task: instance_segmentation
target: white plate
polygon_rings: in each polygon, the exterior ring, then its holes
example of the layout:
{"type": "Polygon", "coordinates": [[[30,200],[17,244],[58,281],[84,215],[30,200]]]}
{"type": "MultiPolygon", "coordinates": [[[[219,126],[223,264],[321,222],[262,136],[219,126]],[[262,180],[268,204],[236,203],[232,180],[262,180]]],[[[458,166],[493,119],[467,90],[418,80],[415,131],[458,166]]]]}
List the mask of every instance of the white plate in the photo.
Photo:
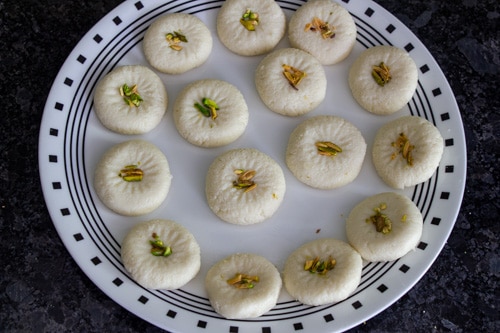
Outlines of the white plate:
{"type": "MultiPolygon", "coordinates": [[[[56,78],[46,103],[40,132],[39,151],[40,177],[49,212],[61,238],[75,260],[96,285],[118,303],[145,320],[173,332],[287,332],[299,331],[330,332],[348,329],[372,317],[396,301],[420,279],[438,255],[452,230],[460,205],[465,185],[466,159],[463,126],[453,94],[439,67],[424,46],[403,24],[373,1],[344,0],[340,3],[353,14],[358,30],[357,44],[351,55],[340,64],[327,67],[328,93],[324,102],[308,115],[296,118],[283,117],[268,110],[257,95],[253,81],[253,71],[263,56],[247,58],[232,54],[218,41],[215,28],[216,13],[223,1],[145,1],[131,0],[123,3],[106,16],[87,33],[69,56],[56,78]],[[355,204],[370,195],[391,190],[376,175],[371,160],[371,143],[377,129],[387,121],[406,114],[418,115],[429,120],[438,127],[446,141],[444,154],[439,168],[429,181],[404,191],[420,208],[424,217],[424,229],[421,242],[416,250],[394,262],[364,264],[361,284],[353,295],[340,303],[315,307],[300,305],[283,290],[277,306],[261,317],[251,320],[225,320],[215,313],[208,302],[203,286],[204,274],[213,263],[234,252],[252,252],[265,256],[281,269],[288,254],[304,242],[322,237],[345,239],[344,220],[355,204]],[[213,33],[214,45],[211,58],[199,68],[178,76],[161,74],[169,95],[169,111],[158,127],[146,135],[132,137],[113,133],[102,126],[94,114],[92,99],[96,82],[114,67],[127,64],[147,64],[140,45],[145,31],[154,20],[167,12],[184,12],[194,14],[204,21],[213,33]],[[208,166],[218,154],[235,147],[254,147],[270,155],[282,165],[287,183],[287,192],[282,206],[272,218],[259,225],[243,227],[221,222],[208,208],[204,196],[204,178],[208,166]],[[344,117],[360,129],[369,145],[364,165],[358,178],[347,186],[331,191],[310,188],[296,180],[286,167],[284,153],[290,131],[304,119],[319,114],[331,114],[344,117]],[[101,204],[92,186],[94,168],[101,154],[114,144],[138,137],[154,142],[168,157],[174,178],[168,197],[160,208],[149,215],[137,218],[119,217],[101,204]],[[128,229],[136,223],[150,218],[169,218],[183,224],[195,235],[202,249],[202,268],[196,278],[183,288],[175,291],[147,290],[136,284],[125,271],[120,258],[120,244],[128,229]],[[234,84],[242,91],[250,108],[250,120],[245,134],[230,146],[213,149],[198,148],[179,137],[173,122],[171,108],[179,90],[190,82],[202,78],[217,78],[234,84]],[[353,101],[347,83],[347,75],[350,65],[363,49],[378,44],[388,44],[407,49],[419,67],[419,83],[414,98],[403,110],[391,116],[375,116],[363,110],[353,101]]],[[[278,1],[289,17],[304,0],[278,1]]],[[[286,37],[278,47],[287,47],[286,37]]]]}

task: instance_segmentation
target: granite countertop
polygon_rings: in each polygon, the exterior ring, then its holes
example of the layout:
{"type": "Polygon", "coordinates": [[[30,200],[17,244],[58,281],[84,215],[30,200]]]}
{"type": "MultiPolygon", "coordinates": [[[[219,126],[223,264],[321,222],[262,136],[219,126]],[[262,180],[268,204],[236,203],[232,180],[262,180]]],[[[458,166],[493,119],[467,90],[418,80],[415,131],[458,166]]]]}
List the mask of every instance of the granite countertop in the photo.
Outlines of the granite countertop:
{"type": "MultiPolygon", "coordinates": [[[[66,58],[83,35],[107,13],[122,1],[116,0],[82,1],[53,0],[27,1],[0,1],[0,81],[2,85],[3,105],[1,109],[0,139],[0,254],[3,271],[0,275],[0,332],[157,332],[161,330],[130,313],[113,301],[94,285],[73,260],[55,230],[44,202],[38,172],[38,135],[44,105],[52,83],[66,58]]],[[[500,4],[495,0],[461,0],[453,1],[431,0],[377,0],[380,4],[407,25],[427,47],[441,67],[455,94],[463,120],[468,151],[466,188],[462,205],[454,228],[440,255],[422,279],[405,295],[386,310],[351,331],[356,332],[447,332],[500,332],[498,279],[500,274],[498,251],[500,186],[499,177],[500,98],[498,92],[500,72],[500,28],[500,4]]]]}

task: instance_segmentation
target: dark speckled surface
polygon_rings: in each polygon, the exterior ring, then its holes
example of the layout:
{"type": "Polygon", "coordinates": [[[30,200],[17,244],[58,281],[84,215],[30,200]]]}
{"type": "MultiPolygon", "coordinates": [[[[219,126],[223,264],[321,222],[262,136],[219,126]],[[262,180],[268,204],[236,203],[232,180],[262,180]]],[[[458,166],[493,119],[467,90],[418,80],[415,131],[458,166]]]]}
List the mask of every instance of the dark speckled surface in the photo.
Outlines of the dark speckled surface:
{"type": "MultiPolygon", "coordinates": [[[[102,17],[118,4],[120,0],[83,1],[49,0],[0,1],[0,77],[2,96],[0,131],[0,258],[3,270],[0,276],[0,332],[157,332],[161,330],[138,318],[115,303],[96,287],[74,262],[62,243],[51,221],[44,202],[39,181],[37,155],[39,126],[46,98],[52,83],[61,65],[82,36],[102,17]]],[[[463,203],[454,229],[440,256],[413,289],[383,312],[351,331],[356,332],[500,332],[498,279],[500,274],[498,242],[500,189],[498,167],[499,163],[500,109],[499,89],[500,47],[500,3],[495,0],[413,0],[409,1],[377,0],[380,4],[396,16],[420,38],[440,65],[456,96],[464,124],[468,151],[467,182],[463,203]]]]}

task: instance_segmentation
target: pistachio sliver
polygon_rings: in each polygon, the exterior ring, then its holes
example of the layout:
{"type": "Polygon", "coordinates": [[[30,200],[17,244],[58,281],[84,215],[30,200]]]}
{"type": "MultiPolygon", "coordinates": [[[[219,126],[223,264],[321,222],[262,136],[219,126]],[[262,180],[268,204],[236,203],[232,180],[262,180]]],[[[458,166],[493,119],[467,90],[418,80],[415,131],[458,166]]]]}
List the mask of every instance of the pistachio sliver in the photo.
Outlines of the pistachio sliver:
{"type": "Polygon", "coordinates": [[[181,42],[186,43],[188,42],[186,36],[177,31],[172,32],[174,33],[167,33],[165,36],[170,48],[176,51],[180,51],[184,48],[180,45],[181,42]]]}
{"type": "Polygon", "coordinates": [[[383,86],[389,82],[392,78],[390,71],[390,69],[384,62],[380,62],[380,63],[381,64],[372,66],[372,76],[378,85],[383,86]]]}
{"type": "Polygon", "coordinates": [[[321,35],[323,39],[335,38],[335,27],[326,22],[323,21],[317,17],[314,17],[311,22],[306,24],[304,30],[307,31],[319,32],[321,35]]]}
{"type": "Polygon", "coordinates": [[[236,273],[234,277],[227,280],[226,282],[231,285],[239,289],[251,289],[255,287],[254,283],[258,283],[260,280],[258,276],[253,276],[245,274],[240,273],[236,273]]]}
{"type": "Polygon", "coordinates": [[[336,264],[336,260],[330,255],[327,260],[320,260],[319,257],[315,257],[314,259],[306,260],[304,265],[304,269],[305,271],[309,271],[311,273],[316,273],[322,275],[326,274],[327,272],[332,270],[335,266],[336,264]]]}
{"type": "Polygon", "coordinates": [[[154,239],[149,241],[151,246],[152,246],[151,251],[150,251],[152,255],[157,256],[164,256],[164,257],[168,256],[172,254],[172,250],[170,246],[166,246],[156,233],[152,233],[152,238],[154,239]]]}
{"type": "Polygon", "coordinates": [[[334,156],[341,152],[342,152],[342,148],[334,143],[333,143],[329,141],[319,141],[315,143],[316,149],[317,147],[318,154],[326,156],[334,156]]]}
{"type": "Polygon", "coordinates": [[[218,117],[218,113],[219,107],[215,101],[209,98],[205,97],[203,98],[202,99],[202,103],[198,103],[198,102],[194,104],[194,107],[198,109],[198,110],[202,115],[206,117],[210,117],[214,120],[218,117]]]}
{"type": "Polygon", "coordinates": [[[128,182],[137,182],[142,181],[144,174],[144,173],[139,167],[138,169],[138,165],[128,165],[121,169],[119,175],[119,176],[124,180],[128,182]]]}
{"type": "Polygon", "coordinates": [[[256,173],[256,170],[251,170],[237,169],[233,172],[239,177],[234,181],[233,182],[233,187],[240,189],[245,189],[244,193],[251,191],[257,187],[257,184],[252,180],[256,173]]]}
{"type": "Polygon", "coordinates": [[[306,73],[296,68],[286,64],[282,65],[283,70],[283,74],[290,84],[295,90],[298,90],[298,86],[304,77],[306,77],[306,73]]]}
{"type": "Polygon", "coordinates": [[[407,163],[407,165],[412,166],[413,164],[413,158],[412,151],[414,150],[415,146],[411,144],[409,139],[404,133],[400,133],[396,141],[392,142],[391,145],[397,150],[391,155],[391,159],[395,159],[399,153],[407,163]]]}
{"type": "Polygon", "coordinates": [[[123,98],[126,104],[132,107],[139,107],[141,102],[143,101],[142,97],[139,94],[137,85],[132,85],[134,86],[130,87],[126,84],[123,84],[119,89],[120,94],[123,98]]]}
{"type": "Polygon", "coordinates": [[[202,115],[206,117],[210,117],[210,110],[205,107],[199,103],[195,103],[194,105],[202,115]]]}
{"type": "Polygon", "coordinates": [[[247,9],[240,19],[240,23],[249,31],[255,31],[255,27],[259,24],[259,17],[258,13],[254,12],[249,9],[247,9]]]}
{"type": "Polygon", "coordinates": [[[366,221],[366,222],[371,223],[375,226],[377,232],[381,232],[383,234],[387,234],[391,232],[392,230],[392,222],[387,215],[383,214],[383,209],[384,211],[387,207],[387,206],[384,202],[377,207],[374,208],[375,214],[369,217],[366,221]]]}

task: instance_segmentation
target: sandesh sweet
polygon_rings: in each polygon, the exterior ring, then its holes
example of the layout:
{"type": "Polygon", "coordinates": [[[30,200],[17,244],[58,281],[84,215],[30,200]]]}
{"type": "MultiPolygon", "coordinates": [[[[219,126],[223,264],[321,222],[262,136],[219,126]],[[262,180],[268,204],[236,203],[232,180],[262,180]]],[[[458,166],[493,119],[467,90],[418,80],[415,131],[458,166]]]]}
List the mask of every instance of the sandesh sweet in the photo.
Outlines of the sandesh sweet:
{"type": "Polygon", "coordinates": [[[367,145],[361,133],[353,124],[338,116],[320,115],[305,120],[294,129],[290,135],[286,151],[286,164],[295,177],[302,182],[312,187],[320,189],[333,189],[346,185],[351,182],[358,176],[364,161],[367,145]]]}
{"type": "Polygon", "coordinates": [[[217,313],[228,319],[246,319],[259,317],[267,312],[276,305],[279,296],[281,291],[282,283],[280,274],[276,267],[267,259],[259,255],[248,253],[235,253],[221,260],[213,265],[208,271],[205,278],[205,286],[210,303],[217,313]]]}
{"type": "Polygon", "coordinates": [[[373,143],[372,154],[373,163],[378,174],[384,181],[389,186],[396,189],[401,189],[419,184],[428,180],[435,172],[441,160],[444,149],[444,140],[439,131],[434,125],[424,118],[416,116],[403,116],[389,122],[380,127],[377,132],[373,143]]]}
{"type": "Polygon", "coordinates": [[[286,260],[283,273],[283,283],[288,293],[295,299],[304,304],[316,306],[342,301],[352,294],[358,286],[361,278],[362,266],[362,260],[360,254],[347,243],[338,239],[330,238],[323,238],[306,242],[291,253],[286,260]]]}
{"type": "Polygon", "coordinates": [[[326,96],[327,81],[325,72],[323,67],[315,57],[304,51],[294,48],[283,48],[272,52],[265,57],[259,64],[255,72],[255,82],[256,88],[261,99],[268,108],[277,113],[288,116],[299,116],[307,113],[319,106],[326,96]]]}
{"type": "Polygon", "coordinates": [[[336,2],[332,0],[310,0],[297,9],[297,11],[291,16],[288,29],[288,36],[291,46],[305,51],[316,57],[322,65],[333,65],[338,63],[345,59],[351,52],[356,42],[357,31],[356,26],[352,17],[348,11],[336,2]]]}
{"type": "Polygon", "coordinates": [[[160,122],[166,112],[168,103],[168,97],[166,89],[162,81],[157,74],[145,66],[139,65],[127,65],[115,68],[101,79],[97,84],[94,96],[94,107],[96,116],[105,127],[115,132],[122,134],[143,134],[148,132],[155,128],[160,122]]]}
{"type": "Polygon", "coordinates": [[[349,243],[361,254],[362,258],[370,262],[389,261],[395,260],[405,255],[416,247],[422,235],[423,225],[423,220],[421,212],[418,208],[410,199],[403,195],[395,192],[384,192],[369,197],[361,201],[352,209],[346,221],[346,232],[349,243]]]}
{"type": "Polygon", "coordinates": [[[134,225],[128,232],[121,245],[121,258],[126,269],[135,281],[145,288],[171,290],[180,288],[193,279],[199,271],[201,265],[200,248],[192,233],[186,228],[173,220],[161,219],[155,219],[134,225]]]}
{"type": "Polygon", "coordinates": [[[223,45],[236,54],[244,56],[254,56],[264,54],[274,49],[280,41],[284,37],[286,29],[286,17],[281,7],[273,0],[227,0],[222,5],[217,16],[217,33],[219,38],[223,45]]]}
{"type": "Polygon", "coordinates": [[[181,13],[171,13],[157,18],[149,27],[144,35],[143,44],[143,51],[147,61],[152,67],[161,72],[169,74],[181,74],[198,67],[207,61],[212,51],[213,41],[211,33],[205,23],[195,16],[191,14],[181,13]]]}
{"type": "Polygon", "coordinates": [[[350,67],[348,79],[349,86],[353,96],[359,105],[369,112],[380,115],[387,115],[392,114],[402,109],[411,99],[415,93],[418,81],[418,72],[415,62],[405,50],[392,46],[386,45],[370,47],[362,52],[350,67]]]}
{"type": "Polygon", "coordinates": [[[284,199],[286,188],[284,173],[279,164],[268,155],[254,148],[237,148],[225,152],[214,159],[207,172],[205,192],[208,205],[213,212],[222,220],[229,223],[241,225],[248,225],[263,222],[275,214],[284,199]]]}
{"type": "Polygon", "coordinates": [[[248,107],[242,94],[237,87],[225,81],[212,79],[202,79],[191,83],[184,87],[177,97],[173,109],[173,115],[176,127],[180,135],[189,142],[197,146],[204,147],[216,147],[226,145],[238,139],[244,132],[248,123],[249,116],[248,107]]]}
{"type": "Polygon", "coordinates": [[[172,177],[167,159],[163,152],[153,144],[144,140],[137,139],[127,141],[114,145],[103,154],[96,167],[94,177],[94,189],[103,204],[116,213],[127,216],[135,216],[147,214],[158,208],[166,198],[170,188],[172,177]]]}

